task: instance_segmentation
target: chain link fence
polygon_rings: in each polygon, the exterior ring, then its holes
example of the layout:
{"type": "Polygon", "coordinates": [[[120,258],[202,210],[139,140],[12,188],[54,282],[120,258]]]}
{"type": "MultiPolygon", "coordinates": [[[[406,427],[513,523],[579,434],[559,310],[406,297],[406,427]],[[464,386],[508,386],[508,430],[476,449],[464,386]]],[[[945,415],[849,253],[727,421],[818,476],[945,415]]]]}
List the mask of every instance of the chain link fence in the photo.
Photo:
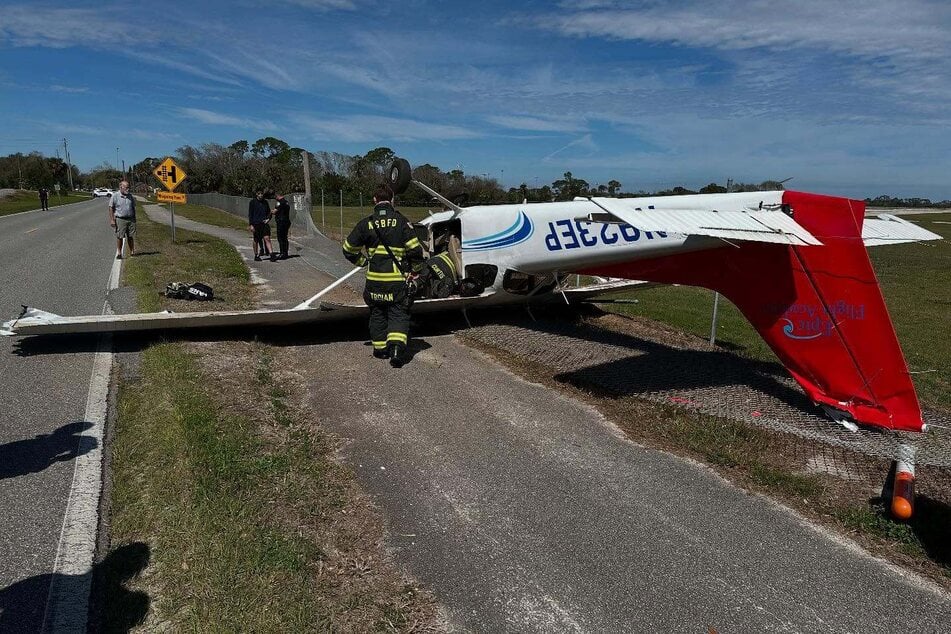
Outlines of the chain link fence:
{"type": "MultiPolygon", "coordinates": [[[[189,193],[188,198],[189,203],[201,205],[218,209],[243,219],[247,219],[249,202],[253,199],[247,197],[226,195],[217,193],[205,193],[199,194],[189,193]]],[[[290,216],[291,222],[290,235],[315,235],[319,232],[313,222],[311,214],[311,203],[303,193],[294,193],[285,195],[291,205],[290,216]]],[[[273,201],[268,201],[273,208],[273,201]]]]}

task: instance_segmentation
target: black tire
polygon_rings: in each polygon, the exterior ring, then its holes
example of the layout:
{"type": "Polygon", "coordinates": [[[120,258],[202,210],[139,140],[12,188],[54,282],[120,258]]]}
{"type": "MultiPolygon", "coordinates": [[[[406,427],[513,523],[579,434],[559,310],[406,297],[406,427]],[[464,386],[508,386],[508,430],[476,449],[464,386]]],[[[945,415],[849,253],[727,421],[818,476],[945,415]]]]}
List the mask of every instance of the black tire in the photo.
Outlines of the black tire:
{"type": "Polygon", "coordinates": [[[406,191],[412,179],[412,172],[411,167],[407,160],[400,158],[396,158],[390,166],[388,170],[388,182],[394,194],[399,195],[406,191]]]}

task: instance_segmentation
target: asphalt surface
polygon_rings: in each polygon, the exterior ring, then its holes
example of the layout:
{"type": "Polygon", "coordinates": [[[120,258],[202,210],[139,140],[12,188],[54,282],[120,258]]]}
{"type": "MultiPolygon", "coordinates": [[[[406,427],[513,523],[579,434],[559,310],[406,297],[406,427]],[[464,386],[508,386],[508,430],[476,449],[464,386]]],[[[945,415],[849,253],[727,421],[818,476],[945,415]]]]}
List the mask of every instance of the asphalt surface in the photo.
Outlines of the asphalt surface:
{"type": "MultiPolygon", "coordinates": [[[[85,340],[25,346],[15,338],[0,337],[0,512],[0,632],[37,632],[42,622],[76,454],[89,449],[78,446],[77,436],[89,426],[83,422],[96,340],[85,340]]],[[[104,199],[57,207],[45,212],[31,212],[0,217],[0,251],[6,255],[0,291],[0,322],[17,316],[23,303],[61,314],[101,313],[116,246],[107,219],[104,199]]]]}

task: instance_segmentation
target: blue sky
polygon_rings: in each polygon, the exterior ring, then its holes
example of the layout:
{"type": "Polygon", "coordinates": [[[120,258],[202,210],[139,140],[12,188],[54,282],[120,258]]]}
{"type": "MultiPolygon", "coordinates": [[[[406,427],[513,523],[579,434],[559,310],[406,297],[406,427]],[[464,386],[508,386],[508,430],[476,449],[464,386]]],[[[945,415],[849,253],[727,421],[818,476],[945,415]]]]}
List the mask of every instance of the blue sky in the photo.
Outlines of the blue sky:
{"type": "Polygon", "coordinates": [[[303,148],[357,154],[386,145],[411,161],[500,178],[506,186],[548,184],[568,170],[593,184],[618,179],[627,190],[790,178],[789,188],[858,197],[886,194],[951,199],[951,4],[945,0],[798,0],[794,2],[616,2],[599,0],[453,3],[416,0],[251,0],[175,2],[0,2],[0,155],[37,150],[51,156],[67,137],[74,162],[82,169],[119,161],[172,154],[179,146],[275,136],[303,148]]]}

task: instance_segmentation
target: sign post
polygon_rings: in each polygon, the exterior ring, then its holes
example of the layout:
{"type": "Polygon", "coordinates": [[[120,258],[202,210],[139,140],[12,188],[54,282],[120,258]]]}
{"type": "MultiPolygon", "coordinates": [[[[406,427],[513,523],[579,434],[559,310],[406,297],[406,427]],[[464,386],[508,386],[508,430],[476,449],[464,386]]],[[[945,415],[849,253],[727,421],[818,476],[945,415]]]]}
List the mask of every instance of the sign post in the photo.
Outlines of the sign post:
{"type": "Polygon", "coordinates": [[[169,202],[171,221],[172,243],[176,242],[175,241],[174,202],[186,203],[188,197],[183,193],[174,193],[174,191],[179,184],[184,181],[187,175],[173,160],[171,157],[168,157],[154,169],[153,173],[168,191],[157,193],[157,200],[161,202],[169,202]]]}

